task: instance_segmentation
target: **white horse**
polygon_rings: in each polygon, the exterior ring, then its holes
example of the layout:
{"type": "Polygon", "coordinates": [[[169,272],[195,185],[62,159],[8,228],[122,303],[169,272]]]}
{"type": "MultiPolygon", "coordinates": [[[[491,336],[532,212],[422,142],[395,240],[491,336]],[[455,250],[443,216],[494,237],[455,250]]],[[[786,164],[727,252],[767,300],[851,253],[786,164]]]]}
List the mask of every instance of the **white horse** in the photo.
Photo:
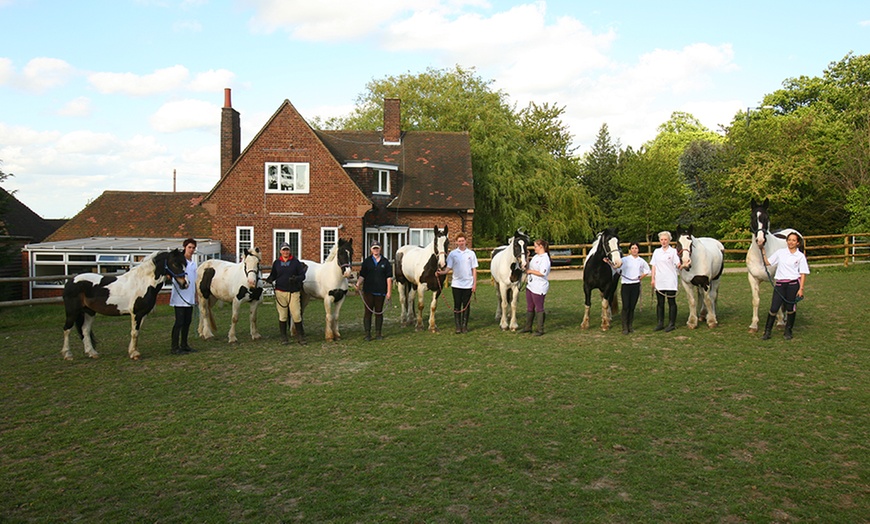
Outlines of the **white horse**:
{"type": "MultiPolygon", "coordinates": [[[[303,311],[312,298],[323,300],[325,311],[325,341],[341,340],[338,324],[340,311],[348,289],[348,277],[350,276],[353,257],[352,239],[346,240],[339,239],[338,244],[333,247],[323,264],[308,260],[300,260],[308,267],[303,285],[303,292],[301,298],[301,307],[303,311]]],[[[291,322],[291,335],[295,334],[295,325],[291,322]]]]}
{"type": "Polygon", "coordinates": [[[252,341],[261,338],[257,325],[257,312],[263,290],[259,285],[261,253],[258,247],[252,251],[244,250],[244,257],[238,264],[216,259],[208,260],[198,267],[196,289],[200,312],[198,335],[205,340],[213,338],[216,325],[212,308],[217,301],[232,302],[233,306],[231,325],[228,335],[228,343],[237,343],[236,327],[242,302],[250,302],[250,330],[252,341]]]}
{"type": "MultiPolygon", "coordinates": [[[[804,238],[797,230],[789,228],[776,231],[772,233],[770,229],[770,220],[768,212],[769,198],[760,204],[751,199],[751,216],[750,229],[753,235],[753,240],[746,255],[746,263],[748,271],[748,278],[752,295],[753,316],[749,329],[750,334],[758,331],[758,311],[760,303],[759,286],[761,282],[771,282],[771,275],[775,274],[777,265],[765,266],[761,251],[762,247],[767,255],[771,255],[778,250],[787,246],[786,239],[791,232],[797,233],[799,237],[804,238]]],[[[777,311],[777,325],[785,325],[781,311],[777,311]]]]}
{"type": "Polygon", "coordinates": [[[437,332],[435,317],[438,298],[443,290],[446,275],[437,275],[437,272],[446,268],[447,251],[449,246],[447,225],[440,231],[437,226],[433,227],[435,236],[432,242],[423,248],[411,245],[402,246],[396,253],[396,266],[395,275],[401,303],[401,320],[404,325],[410,325],[413,320],[412,299],[416,291],[417,297],[416,330],[422,330],[422,314],[424,303],[424,294],[427,289],[433,291],[432,299],[430,304],[429,331],[437,332]]]}
{"type": "Polygon", "coordinates": [[[531,243],[529,236],[520,229],[517,229],[513,237],[509,238],[507,246],[501,246],[493,250],[490,265],[491,275],[499,301],[495,315],[495,319],[499,321],[502,330],[516,331],[518,327],[516,315],[518,299],[523,278],[528,262],[528,247],[531,243]],[[510,314],[507,313],[510,306],[510,314]]]}
{"type": "Polygon", "coordinates": [[[718,289],[721,275],[724,269],[724,246],[718,240],[707,237],[693,237],[693,225],[686,230],[678,225],[676,239],[678,253],[681,259],[681,280],[689,302],[689,315],[687,326],[691,329],[695,329],[700,321],[706,320],[708,327],[713,328],[718,326],[717,307],[718,289]]]}
{"type": "Polygon", "coordinates": [[[96,313],[111,316],[131,315],[131,338],[128,349],[129,358],[139,360],[138,335],[145,317],[155,306],[158,294],[166,280],[172,277],[183,290],[189,286],[185,272],[187,261],[179,248],[168,252],[159,252],[150,255],[129,271],[117,277],[93,273],[79,274],[67,282],[62,293],[66,315],[62,355],[65,360],[73,360],[69,345],[69,334],[74,324],[83,340],[86,355],[96,359],[98,355],[95,349],[96,341],[91,327],[96,313]]]}

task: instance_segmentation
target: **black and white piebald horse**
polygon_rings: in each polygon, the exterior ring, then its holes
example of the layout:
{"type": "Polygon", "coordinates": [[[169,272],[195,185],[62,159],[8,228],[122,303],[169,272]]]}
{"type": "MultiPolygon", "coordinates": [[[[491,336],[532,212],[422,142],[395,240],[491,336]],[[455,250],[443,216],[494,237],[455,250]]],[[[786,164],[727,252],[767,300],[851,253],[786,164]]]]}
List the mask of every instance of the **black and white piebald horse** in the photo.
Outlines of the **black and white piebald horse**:
{"type": "MultiPolygon", "coordinates": [[[[746,263],[748,271],[748,278],[752,295],[753,316],[749,329],[750,334],[758,331],[758,311],[760,303],[759,287],[762,282],[769,282],[776,271],[776,264],[765,268],[761,250],[763,248],[768,257],[781,248],[787,247],[786,238],[792,232],[797,233],[799,237],[804,238],[796,229],[788,228],[770,232],[770,218],[768,213],[769,199],[765,199],[763,203],[758,203],[752,198],[751,208],[750,228],[753,238],[746,257],[746,263]]],[[[782,311],[777,311],[777,325],[784,325],[782,311]]]]}
{"type": "Polygon", "coordinates": [[[718,240],[707,237],[693,237],[693,225],[686,229],[678,225],[676,235],[676,247],[681,260],[681,266],[680,277],[688,298],[689,308],[689,316],[687,324],[690,329],[695,329],[700,321],[706,320],[708,327],[712,328],[718,326],[717,309],[718,290],[721,276],[724,269],[724,246],[718,240]]]}
{"type": "Polygon", "coordinates": [[[198,266],[196,288],[200,314],[198,329],[199,336],[205,340],[212,338],[216,327],[213,311],[214,305],[219,301],[232,303],[232,313],[231,326],[228,333],[228,343],[237,343],[236,328],[242,303],[250,303],[250,333],[253,341],[261,338],[257,325],[257,310],[261,302],[263,288],[259,286],[261,255],[260,249],[255,247],[250,251],[245,248],[242,260],[238,263],[214,259],[209,260],[198,266]]]}
{"type": "Polygon", "coordinates": [[[499,322],[502,330],[516,331],[518,327],[516,312],[520,289],[529,259],[528,247],[531,243],[530,237],[521,229],[517,229],[513,236],[509,238],[506,246],[501,246],[493,250],[490,265],[491,275],[495,288],[498,301],[495,318],[499,322]]]}
{"type": "Polygon", "coordinates": [[[395,275],[401,304],[401,322],[405,325],[409,325],[413,322],[414,314],[412,303],[415,292],[417,296],[417,307],[415,328],[419,331],[423,329],[422,314],[424,303],[424,294],[426,290],[431,290],[433,294],[430,306],[429,331],[433,332],[437,331],[435,316],[438,298],[443,290],[446,275],[437,275],[437,271],[445,269],[449,245],[448,228],[446,224],[443,230],[434,226],[434,240],[423,248],[411,245],[402,246],[396,253],[395,275]]]}
{"type": "MultiPolygon", "coordinates": [[[[303,292],[301,296],[301,307],[303,311],[312,298],[323,300],[325,312],[325,341],[332,341],[341,339],[338,323],[340,311],[348,289],[348,278],[351,274],[351,270],[353,258],[353,239],[346,240],[339,239],[338,244],[333,247],[323,264],[308,260],[300,260],[308,267],[303,285],[303,292]]],[[[291,335],[295,333],[295,325],[291,322],[291,335]]]]}
{"type": "Polygon", "coordinates": [[[581,329],[588,329],[590,313],[592,291],[598,288],[602,300],[601,327],[602,331],[607,331],[611,325],[612,316],[618,313],[618,300],[616,294],[620,277],[618,271],[622,264],[617,228],[608,228],[598,234],[592,245],[584,263],[583,276],[585,300],[585,308],[581,329]]]}
{"type": "Polygon", "coordinates": [[[62,291],[66,315],[62,353],[64,359],[73,360],[69,345],[69,337],[72,326],[76,327],[83,342],[86,355],[92,358],[98,357],[95,347],[96,341],[91,327],[97,313],[109,316],[131,315],[131,338],[128,349],[129,358],[139,360],[138,341],[139,333],[144,319],[154,308],[158,294],[167,280],[172,279],[184,290],[189,285],[185,272],[187,261],[180,249],[174,249],[168,252],[157,252],[150,255],[128,272],[116,277],[93,273],[82,273],[69,280],[62,291]]]}

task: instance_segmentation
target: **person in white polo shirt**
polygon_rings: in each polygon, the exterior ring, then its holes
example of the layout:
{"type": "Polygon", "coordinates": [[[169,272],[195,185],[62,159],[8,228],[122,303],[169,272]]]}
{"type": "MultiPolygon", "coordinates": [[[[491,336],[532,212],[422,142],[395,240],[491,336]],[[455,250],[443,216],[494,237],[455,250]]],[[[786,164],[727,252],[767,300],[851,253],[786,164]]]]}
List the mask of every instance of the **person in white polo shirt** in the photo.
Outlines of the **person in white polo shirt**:
{"type": "Polygon", "coordinates": [[[801,243],[801,237],[795,232],[790,232],[786,239],[787,247],[778,250],[768,258],[762,248],[765,265],[778,265],[774,277],[775,282],[771,305],[764,333],[761,339],[766,340],[770,338],[772,329],[776,319],[777,312],[784,307],[786,314],[786,322],[784,334],[784,338],[790,341],[793,337],[793,329],[795,321],[797,302],[803,298],[806,275],[810,272],[805,254],[798,249],[801,243]]]}
{"type": "Polygon", "coordinates": [[[470,314],[470,302],[472,295],[476,290],[478,261],[475,252],[467,248],[467,236],[461,232],[456,239],[457,247],[449,253],[446,262],[447,269],[439,272],[443,274],[452,271],[453,275],[451,283],[453,298],[455,329],[457,334],[468,332],[468,322],[470,314]]]}

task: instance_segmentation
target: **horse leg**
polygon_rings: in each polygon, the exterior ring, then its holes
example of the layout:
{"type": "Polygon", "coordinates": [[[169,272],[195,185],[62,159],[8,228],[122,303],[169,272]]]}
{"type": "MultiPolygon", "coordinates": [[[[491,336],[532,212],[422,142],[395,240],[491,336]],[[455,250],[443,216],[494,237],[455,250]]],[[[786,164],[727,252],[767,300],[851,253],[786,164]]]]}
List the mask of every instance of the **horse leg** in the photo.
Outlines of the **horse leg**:
{"type": "Polygon", "coordinates": [[[705,301],[705,305],[707,312],[707,324],[709,328],[714,328],[718,326],[716,307],[718,295],[718,280],[711,282],[709,291],[706,294],[705,301]]]}
{"type": "MultiPolygon", "coordinates": [[[[129,357],[134,360],[139,360],[140,356],[138,349],[138,339],[142,324],[144,320],[144,317],[138,318],[135,310],[131,316],[131,337],[128,352],[129,357]]],[[[89,324],[86,318],[86,326],[89,324]]],[[[89,325],[87,328],[88,332],[90,331],[89,325]]]]}
{"type": "Polygon", "coordinates": [[[72,329],[77,323],[77,317],[83,316],[84,314],[80,308],[76,308],[74,312],[67,312],[65,323],[63,329],[64,333],[63,344],[61,353],[64,360],[73,360],[73,356],[70,349],[69,336],[72,329]]]}
{"type": "MultiPolygon", "coordinates": [[[[500,291],[500,295],[499,308],[501,312],[500,323],[500,328],[504,331],[511,327],[508,321],[509,295],[510,291],[507,286],[503,286],[500,291]]],[[[513,330],[515,330],[517,326],[513,325],[513,330]]],[[[515,318],[514,323],[515,325],[515,318]]]]}
{"type": "Polygon", "coordinates": [[[610,307],[610,301],[604,296],[602,296],[601,303],[601,307],[602,311],[601,316],[601,330],[606,331],[610,329],[611,322],[610,307]]]}
{"type": "Polygon", "coordinates": [[[214,337],[214,331],[216,328],[216,323],[214,317],[214,307],[216,300],[213,296],[200,302],[200,326],[199,335],[204,341],[214,337]]]}
{"type": "Polygon", "coordinates": [[[752,296],[752,320],[749,329],[749,333],[756,333],[758,330],[758,323],[759,319],[758,315],[758,311],[760,303],[759,290],[759,281],[753,276],[751,272],[747,272],[752,296]]]}
{"type": "Polygon", "coordinates": [[[502,310],[502,304],[503,300],[501,298],[501,287],[497,281],[494,281],[494,285],[497,298],[498,296],[497,304],[497,308],[495,314],[495,320],[500,321],[503,313],[502,310]]]}
{"type": "Polygon", "coordinates": [[[344,301],[344,296],[342,299],[334,302],[333,307],[333,313],[332,317],[333,321],[333,328],[334,340],[340,340],[341,336],[339,330],[339,321],[340,311],[344,301]]]}
{"type": "Polygon", "coordinates": [[[258,330],[257,319],[257,312],[260,302],[259,300],[254,300],[250,302],[250,312],[249,316],[250,322],[250,328],[251,336],[252,340],[256,340],[261,338],[261,335],[258,330]]]}
{"type": "Polygon", "coordinates": [[[696,293],[695,286],[691,284],[687,284],[684,280],[683,286],[687,296],[688,303],[689,317],[686,325],[691,329],[695,329],[698,323],[696,293]]]}
{"type": "Polygon", "coordinates": [[[424,306],[425,289],[421,286],[418,286],[416,293],[416,312],[415,331],[422,331],[423,327],[422,314],[424,306]]]}
{"type": "Polygon", "coordinates": [[[228,342],[232,344],[237,342],[236,331],[236,325],[238,321],[240,309],[240,301],[236,298],[234,298],[232,304],[232,310],[231,325],[229,329],[228,336],[228,342]]]}
{"type": "Polygon", "coordinates": [[[84,314],[82,330],[85,355],[91,358],[98,358],[99,356],[93,345],[93,334],[92,330],[95,317],[94,315],[84,314]]]}
{"type": "Polygon", "coordinates": [[[510,312],[511,318],[509,326],[511,331],[514,332],[518,329],[517,315],[518,297],[519,293],[518,291],[518,287],[509,287],[511,310],[510,312]]]}
{"type": "Polygon", "coordinates": [[[400,282],[401,283],[397,283],[397,291],[399,296],[400,306],[400,324],[403,326],[407,325],[406,322],[406,315],[408,298],[406,294],[406,285],[400,282]]]}
{"type": "Polygon", "coordinates": [[[333,311],[334,297],[327,294],[323,299],[323,303],[325,311],[325,341],[331,341],[335,340],[333,311]]]}
{"type": "MultiPolygon", "coordinates": [[[[432,298],[429,309],[430,309],[429,322],[428,321],[429,326],[428,330],[433,333],[439,332],[436,323],[436,319],[435,317],[437,305],[438,293],[436,292],[432,292],[432,298]]],[[[423,295],[421,292],[420,299],[420,312],[422,316],[423,295]]]]}
{"type": "Polygon", "coordinates": [[[584,315],[583,320],[581,324],[581,329],[589,329],[589,320],[591,304],[591,290],[585,293],[585,304],[584,315]]]}

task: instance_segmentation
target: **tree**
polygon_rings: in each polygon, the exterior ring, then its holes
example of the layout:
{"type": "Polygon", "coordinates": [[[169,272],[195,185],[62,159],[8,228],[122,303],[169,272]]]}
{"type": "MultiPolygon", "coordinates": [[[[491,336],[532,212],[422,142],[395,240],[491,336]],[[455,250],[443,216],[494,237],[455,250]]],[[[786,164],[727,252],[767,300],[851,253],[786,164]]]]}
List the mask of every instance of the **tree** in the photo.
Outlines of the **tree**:
{"type": "Polygon", "coordinates": [[[402,128],[406,130],[469,132],[475,188],[475,236],[484,241],[502,240],[505,234],[521,226],[531,233],[557,242],[590,238],[599,217],[598,210],[588,193],[576,181],[578,166],[572,155],[570,134],[560,119],[565,109],[557,106],[531,104],[522,111],[515,111],[504,92],[491,89],[492,81],[484,81],[470,70],[457,67],[451,70],[428,69],[419,75],[404,74],[371,81],[357,100],[357,106],[348,117],[329,120],[323,124],[333,128],[358,129],[378,129],[383,123],[383,99],[396,96],[402,100],[402,128]]]}
{"type": "Polygon", "coordinates": [[[612,140],[606,122],[601,127],[592,148],[583,158],[581,165],[580,181],[595,198],[604,216],[611,217],[613,205],[616,198],[616,186],[614,179],[618,169],[619,149],[619,143],[612,140]]]}

